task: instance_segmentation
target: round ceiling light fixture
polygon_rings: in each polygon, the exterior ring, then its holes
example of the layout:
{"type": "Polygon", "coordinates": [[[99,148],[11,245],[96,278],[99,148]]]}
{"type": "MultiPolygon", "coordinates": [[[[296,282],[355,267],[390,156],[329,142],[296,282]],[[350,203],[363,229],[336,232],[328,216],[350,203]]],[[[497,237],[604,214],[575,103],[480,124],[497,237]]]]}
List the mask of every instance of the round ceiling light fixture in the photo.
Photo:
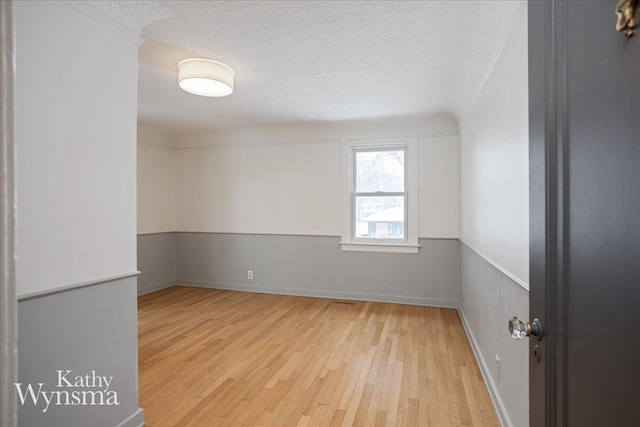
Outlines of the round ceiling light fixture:
{"type": "Polygon", "coordinates": [[[184,90],[190,93],[202,96],[215,97],[221,97],[229,95],[233,92],[234,78],[234,72],[229,66],[212,60],[195,58],[182,60],[178,65],[179,86],[184,90]]]}

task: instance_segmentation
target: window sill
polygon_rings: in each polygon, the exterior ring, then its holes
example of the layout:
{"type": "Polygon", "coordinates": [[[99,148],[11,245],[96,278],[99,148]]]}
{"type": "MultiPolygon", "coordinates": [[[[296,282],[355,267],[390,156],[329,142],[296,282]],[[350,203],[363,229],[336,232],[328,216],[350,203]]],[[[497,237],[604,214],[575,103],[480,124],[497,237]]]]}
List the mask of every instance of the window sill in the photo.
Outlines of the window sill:
{"type": "Polygon", "coordinates": [[[343,251],[372,252],[401,253],[408,254],[417,254],[421,245],[405,244],[375,243],[347,242],[339,242],[342,250],[343,251]]]}

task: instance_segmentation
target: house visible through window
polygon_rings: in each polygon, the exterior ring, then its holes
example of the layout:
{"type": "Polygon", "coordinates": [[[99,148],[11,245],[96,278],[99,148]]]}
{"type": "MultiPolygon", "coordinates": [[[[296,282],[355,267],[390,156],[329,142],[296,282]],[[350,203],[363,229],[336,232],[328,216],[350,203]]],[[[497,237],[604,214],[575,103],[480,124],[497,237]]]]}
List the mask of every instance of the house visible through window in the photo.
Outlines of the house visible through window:
{"type": "Polygon", "coordinates": [[[417,146],[415,138],[387,138],[370,140],[343,141],[343,169],[345,180],[343,187],[345,206],[345,217],[343,221],[342,249],[352,251],[383,251],[416,253],[418,248],[417,241],[417,146]]]}

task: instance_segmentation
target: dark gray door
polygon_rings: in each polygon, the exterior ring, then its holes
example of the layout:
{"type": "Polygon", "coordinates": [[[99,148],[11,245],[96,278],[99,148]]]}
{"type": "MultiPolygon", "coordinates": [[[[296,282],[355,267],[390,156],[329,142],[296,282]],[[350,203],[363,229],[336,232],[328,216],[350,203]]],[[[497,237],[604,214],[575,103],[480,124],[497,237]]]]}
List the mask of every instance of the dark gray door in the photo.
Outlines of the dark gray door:
{"type": "Polygon", "coordinates": [[[545,333],[541,340],[530,338],[530,417],[532,426],[640,426],[640,32],[629,39],[616,30],[615,1],[529,1],[531,278],[530,313],[541,320],[545,333]],[[534,354],[534,345],[539,345],[540,362],[534,354]]]}

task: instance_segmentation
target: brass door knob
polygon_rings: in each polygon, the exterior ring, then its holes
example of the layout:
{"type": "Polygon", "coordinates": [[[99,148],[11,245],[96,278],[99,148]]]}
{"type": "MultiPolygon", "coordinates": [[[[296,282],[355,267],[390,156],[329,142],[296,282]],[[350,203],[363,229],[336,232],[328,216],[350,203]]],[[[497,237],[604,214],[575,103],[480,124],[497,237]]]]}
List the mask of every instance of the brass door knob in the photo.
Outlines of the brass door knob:
{"type": "Polygon", "coordinates": [[[514,316],[508,323],[509,332],[513,339],[518,340],[528,336],[533,335],[538,337],[540,340],[542,336],[542,326],[538,318],[534,319],[531,323],[522,321],[514,316]]]}

